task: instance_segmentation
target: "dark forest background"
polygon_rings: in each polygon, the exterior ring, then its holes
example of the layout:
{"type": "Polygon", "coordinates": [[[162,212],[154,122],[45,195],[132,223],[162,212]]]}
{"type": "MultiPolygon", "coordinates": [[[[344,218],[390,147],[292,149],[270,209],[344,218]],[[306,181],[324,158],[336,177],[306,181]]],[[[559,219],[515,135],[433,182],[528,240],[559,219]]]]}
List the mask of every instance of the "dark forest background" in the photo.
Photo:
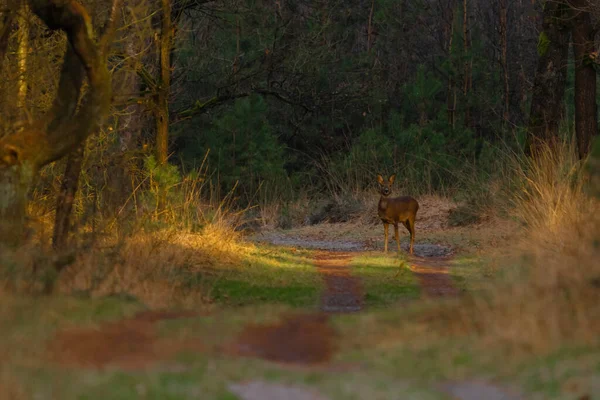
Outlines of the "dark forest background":
{"type": "MultiPolygon", "coordinates": [[[[36,216],[54,215],[69,227],[68,215],[60,217],[60,197],[79,189],[74,204],[76,226],[133,215],[181,216],[195,198],[237,209],[260,206],[247,214],[283,226],[312,219],[289,215],[293,208],[326,198],[335,203],[346,202],[340,215],[352,213],[354,199],[375,186],[376,173],[398,174],[399,192],[415,195],[431,193],[468,197],[495,195],[488,185],[504,175],[507,156],[531,155],[537,143],[572,142],[584,159],[597,132],[598,5],[595,1],[479,0],[255,0],[124,0],[114,15],[117,29],[107,55],[113,90],[108,124],[91,135],[77,153],[44,167],[33,191],[36,216]]],[[[65,45],[65,34],[49,30],[19,1],[6,2],[1,33],[4,51],[0,97],[3,135],[14,131],[22,121],[34,121],[49,110],[56,93],[65,45]]],[[[98,33],[111,15],[111,1],[83,1],[98,33]]],[[[201,206],[194,205],[194,221],[201,206]]]]}

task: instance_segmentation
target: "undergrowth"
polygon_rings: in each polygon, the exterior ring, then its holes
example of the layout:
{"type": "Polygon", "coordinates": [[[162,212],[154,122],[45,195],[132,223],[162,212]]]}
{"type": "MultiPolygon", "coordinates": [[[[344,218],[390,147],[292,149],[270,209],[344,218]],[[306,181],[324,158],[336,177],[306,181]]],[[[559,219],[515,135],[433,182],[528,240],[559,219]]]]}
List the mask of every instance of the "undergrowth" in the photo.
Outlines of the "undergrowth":
{"type": "Polygon", "coordinates": [[[533,159],[514,158],[511,164],[514,172],[512,185],[519,187],[513,193],[510,215],[521,222],[526,233],[518,246],[519,261],[514,265],[504,263],[504,278],[482,295],[469,296],[457,303],[431,309],[422,320],[441,322],[440,329],[458,334],[476,334],[486,343],[510,346],[514,350],[539,353],[546,353],[566,345],[594,345],[600,336],[600,306],[598,302],[600,270],[600,201],[589,195],[587,174],[573,147],[567,142],[555,148],[542,148],[533,159]],[[446,318],[453,314],[457,318],[446,318]]]}

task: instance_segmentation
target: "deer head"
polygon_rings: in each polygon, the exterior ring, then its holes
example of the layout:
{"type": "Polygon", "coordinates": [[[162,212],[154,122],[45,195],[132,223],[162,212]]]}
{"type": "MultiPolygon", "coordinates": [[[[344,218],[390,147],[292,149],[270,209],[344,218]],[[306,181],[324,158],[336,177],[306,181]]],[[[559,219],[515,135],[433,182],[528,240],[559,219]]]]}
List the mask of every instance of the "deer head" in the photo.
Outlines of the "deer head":
{"type": "Polygon", "coordinates": [[[385,197],[389,196],[392,192],[391,188],[396,176],[395,174],[394,174],[389,177],[387,183],[381,175],[377,175],[377,180],[379,184],[379,191],[381,195],[385,197]]]}

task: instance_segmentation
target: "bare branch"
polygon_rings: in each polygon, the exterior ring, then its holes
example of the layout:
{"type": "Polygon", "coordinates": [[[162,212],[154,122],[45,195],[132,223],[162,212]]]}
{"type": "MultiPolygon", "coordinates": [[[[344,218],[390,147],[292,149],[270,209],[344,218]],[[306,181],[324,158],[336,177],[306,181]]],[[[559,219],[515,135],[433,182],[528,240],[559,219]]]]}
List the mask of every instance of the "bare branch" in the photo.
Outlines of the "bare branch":
{"type": "Polygon", "coordinates": [[[122,0],[113,0],[112,2],[111,11],[110,15],[104,26],[100,41],[100,45],[101,51],[105,54],[107,54],[108,48],[112,42],[116,31],[117,23],[116,24],[117,15],[120,9],[122,4],[122,0]]]}

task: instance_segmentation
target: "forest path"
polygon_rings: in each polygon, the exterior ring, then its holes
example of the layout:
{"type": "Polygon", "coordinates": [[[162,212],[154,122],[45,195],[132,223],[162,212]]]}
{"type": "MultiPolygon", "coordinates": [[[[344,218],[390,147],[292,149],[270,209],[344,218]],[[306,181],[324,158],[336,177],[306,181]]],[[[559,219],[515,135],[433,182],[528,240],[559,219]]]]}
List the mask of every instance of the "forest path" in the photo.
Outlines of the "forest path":
{"type": "MultiPolygon", "coordinates": [[[[69,329],[59,332],[49,344],[48,353],[51,361],[66,367],[101,369],[110,366],[134,372],[148,368],[184,368],[171,360],[181,352],[210,354],[215,353],[269,360],[289,371],[316,371],[333,375],[350,371],[360,374],[360,366],[335,360],[335,356],[340,350],[340,339],[349,332],[339,332],[331,321],[333,313],[364,312],[364,290],[360,277],[352,275],[352,268],[361,268],[351,261],[356,257],[383,253],[363,249],[352,251],[338,249],[357,246],[344,241],[336,249],[336,241],[330,241],[328,248],[316,251],[313,258],[315,267],[325,282],[318,310],[306,310],[280,316],[278,321],[270,323],[248,323],[234,336],[214,348],[199,336],[181,339],[160,334],[154,324],[164,320],[189,318],[200,314],[151,311],[143,312],[129,318],[86,329],[69,329]]],[[[433,244],[416,244],[414,255],[407,256],[407,263],[421,284],[423,297],[457,296],[458,290],[453,286],[450,274],[452,255],[449,248],[433,244]]],[[[272,382],[259,379],[235,380],[226,383],[227,389],[242,400],[268,399],[333,400],[310,385],[272,382]]],[[[492,384],[468,380],[458,382],[446,382],[434,385],[428,389],[432,393],[445,394],[461,400],[482,399],[522,399],[518,395],[492,384]]]]}
{"type": "Polygon", "coordinates": [[[325,289],[321,297],[320,310],[326,312],[351,312],[360,311],[363,307],[363,294],[362,285],[360,279],[352,275],[350,263],[355,254],[348,252],[321,251],[315,255],[314,263],[323,279],[325,284],[325,289]]]}
{"type": "MultiPolygon", "coordinates": [[[[306,238],[286,238],[280,242],[299,244],[304,244],[306,248],[321,248],[314,256],[314,264],[325,281],[325,288],[321,297],[320,312],[301,315],[289,315],[276,324],[247,326],[238,339],[236,346],[238,355],[263,358],[281,364],[292,364],[321,368],[327,371],[335,371],[337,367],[330,362],[338,347],[339,334],[330,323],[330,313],[358,312],[363,310],[364,293],[361,280],[351,274],[352,258],[368,253],[357,249],[361,247],[359,243],[316,240],[312,242],[306,238]],[[346,251],[350,248],[356,251],[346,251]]],[[[422,290],[422,297],[441,297],[458,295],[459,291],[454,285],[449,271],[451,267],[452,255],[450,249],[439,245],[423,244],[414,246],[414,255],[408,255],[408,266],[418,279],[422,290]]],[[[229,385],[229,389],[243,400],[271,399],[330,400],[320,393],[306,387],[251,380],[229,385]]],[[[465,380],[434,385],[433,391],[445,394],[459,400],[491,399],[522,400],[518,394],[488,383],[474,380],[465,380]]]]}
{"type": "MultiPolygon", "coordinates": [[[[352,259],[378,250],[372,242],[355,240],[329,239],[304,235],[300,236],[272,232],[261,235],[260,240],[279,245],[318,250],[314,258],[314,263],[325,282],[326,289],[322,296],[321,310],[327,312],[359,311],[363,308],[361,279],[351,276],[350,265],[352,259]]],[[[460,293],[454,284],[450,273],[453,254],[452,248],[438,244],[426,243],[418,243],[414,245],[414,254],[408,256],[408,242],[401,245],[403,253],[407,255],[408,268],[412,271],[419,281],[423,295],[431,297],[456,296],[460,293]]],[[[389,245],[394,249],[395,242],[389,245]]],[[[390,254],[395,253],[392,249],[390,254]]]]}

